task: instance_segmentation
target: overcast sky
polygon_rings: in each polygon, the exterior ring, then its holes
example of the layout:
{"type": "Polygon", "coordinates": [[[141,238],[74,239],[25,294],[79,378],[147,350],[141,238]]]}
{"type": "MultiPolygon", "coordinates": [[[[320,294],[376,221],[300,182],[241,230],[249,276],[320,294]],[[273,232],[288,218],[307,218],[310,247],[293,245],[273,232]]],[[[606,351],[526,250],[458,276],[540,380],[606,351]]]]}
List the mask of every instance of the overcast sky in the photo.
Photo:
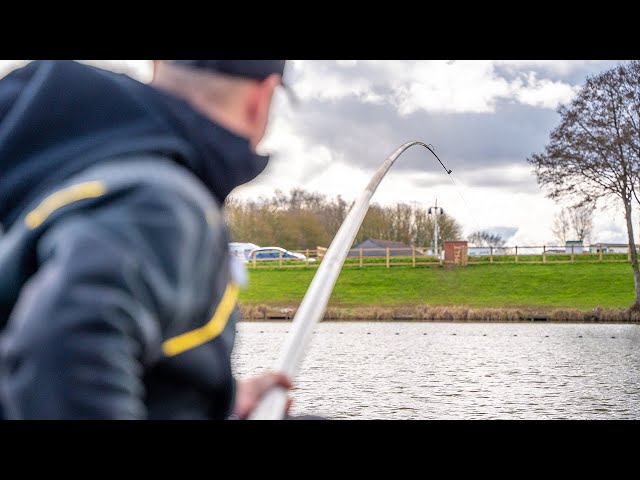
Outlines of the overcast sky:
{"type": "MultiPolygon", "coordinates": [[[[432,144],[441,159],[453,173],[449,177],[427,150],[416,148],[405,153],[383,180],[373,199],[382,204],[402,202],[431,206],[436,202],[463,225],[465,234],[480,228],[500,233],[510,245],[556,245],[550,229],[559,206],[544,196],[526,159],[531,154],[542,150],[559,118],[556,111],[560,104],[570,101],[588,76],[617,65],[618,61],[398,61],[313,61],[289,61],[285,75],[301,102],[293,108],[283,93],[277,93],[268,134],[259,148],[274,155],[267,171],[257,179],[235,190],[232,195],[242,198],[270,196],[275,189],[287,190],[297,186],[313,191],[355,199],[384,159],[402,143],[416,139],[432,144]]],[[[622,207],[611,202],[596,209],[592,242],[626,243],[626,231],[622,207]]],[[[90,61],[99,66],[129,73],[142,81],[150,80],[150,61],[90,61]]],[[[0,77],[21,61],[0,61],[0,77]]]]}

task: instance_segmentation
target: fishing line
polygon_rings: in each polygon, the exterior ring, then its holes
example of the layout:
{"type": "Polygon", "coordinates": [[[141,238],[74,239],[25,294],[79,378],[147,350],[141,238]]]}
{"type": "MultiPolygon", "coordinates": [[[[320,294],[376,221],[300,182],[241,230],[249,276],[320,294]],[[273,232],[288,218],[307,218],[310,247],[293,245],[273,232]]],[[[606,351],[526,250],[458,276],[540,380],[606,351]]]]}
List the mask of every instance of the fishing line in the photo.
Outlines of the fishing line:
{"type": "Polygon", "coordinates": [[[476,226],[478,232],[482,230],[474,215],[472,210],[465,198],[462,194],[460,188],[455,181],[451,174],[452,170],[446,168],[440,159],[435,152],[435,148],[430,144],[428,144],[427,147],[431,152],[438,160],[447,173],[454,186],[457,193],[458,193],[466,207],[470,215],[473,222],[476,226]]]}
{"type": "MultiPolygon", "coordinates": [[[[448,175],[453,184],[455,189],[461,198],[464,203],[469,215],[476,226],[478,232],[482,231],[482,230],[469,204],[466,199],[462,194],[461,189],[451,174],[451,170],[449,170],[448,175]]],[[[542,340],[544,346],[550,358],[554,364],[554,368],[558,366],[558,358],[557,353],[553,352],[550,348],[548,344],[542,340]]],[[[542,332],[538,328],[534,320],[530,320],[540,340],[544,338],[542,332]]],[[[510,277],[513,284],[513,274],[508,274],[510,277]]],[[[432,153],[436,154],[432,149],[432,153]]]]}
{"type": "MultiPolygon", "coordinates": [[[[446,171],[456,191],[462,200],[471,219],[475,225],[478,232],[482,231],[478,221],[465,197],[462,193],[461,188],[457,183],[451,174],[453,171],[446,169],[436,154],[432,145],[426,147],[433,153],[446,171]]],[[[549,359],[553,366],[554,372],[545,374],[548,376],[555,375],[559,364],[558,359],[558,354],[551,349],[548,343],[544,341],[543,333],[539,329],[534,320],[532,320],[534,330],[542,343],[549,359]]],[[[513,274],[507,274],[509,275],[513,278],[513,274]]],[[[435,220],[437,222],[437,216],[435,220]]],[[[539,364],[537,367],[540,368],[539,364]]],[[[537,374],[540,375],[539,371],[537,374]]],[[[511,283],[513,284],[513,279],[511,283]]]]}
{"type": "Polygon", "coordinates": [[[454,179],[450,174],[449,177],[451,180],[457,192],[463,201],[472,219],[476,226],[478,232],[482,231],[482,230],[468,203],[465,198],[462,194],[459,187],[458,186],[454,179]]]}

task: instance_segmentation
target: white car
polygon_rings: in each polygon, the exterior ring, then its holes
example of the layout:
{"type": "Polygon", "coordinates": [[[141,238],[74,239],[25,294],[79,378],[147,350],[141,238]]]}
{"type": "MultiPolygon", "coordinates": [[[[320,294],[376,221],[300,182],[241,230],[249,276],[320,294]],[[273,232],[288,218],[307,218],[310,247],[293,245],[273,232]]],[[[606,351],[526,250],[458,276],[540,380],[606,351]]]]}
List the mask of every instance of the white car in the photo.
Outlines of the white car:
{"type": "Polygon", "coordinates": [[[281,258],[284,260],[294,260],[314,262],[316,260],[309,258],[308,261],[304,254],[289,251],[280,247],[263,247],[252,250],[249,254],[248,260],[252,262],[255,255],[256,261],[276,261],[281,258]]]}

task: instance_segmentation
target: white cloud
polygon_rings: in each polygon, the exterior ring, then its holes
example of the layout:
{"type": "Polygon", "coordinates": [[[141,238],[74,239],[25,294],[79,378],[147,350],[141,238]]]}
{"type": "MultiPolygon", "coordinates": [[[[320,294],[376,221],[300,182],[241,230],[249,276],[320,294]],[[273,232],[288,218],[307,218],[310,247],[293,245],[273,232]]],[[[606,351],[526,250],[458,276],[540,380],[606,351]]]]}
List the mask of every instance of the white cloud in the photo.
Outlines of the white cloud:
{"type": "Polygon", "coordinates": [[[573,86],[562,82],[546,79],[538,80],[535,73],[532,72],[528,75],[526,83],[523,83],[521,87],[515,89],[515,96],[520,103],[542,108],[555,109],[561,104],[570,102],[581,86],[573,86]]]}
{"type": "Polygon", "coordinates": [[[339,62],[331,63],[310,60],[312,61],[293,61],[292,70],[295,76],[295,92],[302,100],[314,99],[331,100],[335,101],[350,96],[363,97],[371,93],[371,80],[366,78],[348,75],[352,68],[358,62],[339,62]]]}
{"type": "MultiPolygon", "coordinates": [[[[628,237],[623,209],[618,202],[610,201],[605,208],[597,208],[594,212],[594,216],[593,229],[591,239],[591,243],[628,243],[628,237]]],[[[634,235],[637,240],[638,236],[638,214],[637,209],[632,215],[633,221],[632,223],[635,230],[634,235]]]]}
{"type": "Polygon", "coordinates": [[[494,76],[491,62],[479,61],[461,62],[430,61],[432,62],[413,62],[397,66],[394,90],[394,97],[391,101],[398,107],[398,112],[403,116],[418,110],[433,112],[449,112],[458,113],[469,112],[482,113],[494,111],[495,99],[509,95],[510,85],[505,79],[494,76]]]}
{"type": "Polygon", "coordinates": [[[499,60],[494,63],[498,65],[509,67],[514,70],[526,68],[531,69],[536,69],[541,67],[549,70],[561,75],[566,75],[585,66],[592,66],[602,62],[601,60],[499,60]]]}
{"type": "MultiPolygon", "coordinates": [[[[485,61],[396,61],[339,61],[334,63],[313,61],[296,61],[294,65],[296,90],[303,99],[311,99],[336,101],[349,97],[355,97],[366,103],[388,103],[395,106],[400,115],[407,115],[419,110],[447,113],[490,113],[495,111],[497,100],[509,100],[537,107],[555,109],[562,102],[570,101],[577,88],[561,81],[539,80],[533,72],[508,80],[497,74],[495,67],[505,62],[485,61]],[[379,92],[381,85],[387,90],[384,94],[379,92]]],[[[547,63],[555,68],[574,68],[547,63]]],[[[529,62],[520,65],[532,66],[537,64],[529,62]]]]}

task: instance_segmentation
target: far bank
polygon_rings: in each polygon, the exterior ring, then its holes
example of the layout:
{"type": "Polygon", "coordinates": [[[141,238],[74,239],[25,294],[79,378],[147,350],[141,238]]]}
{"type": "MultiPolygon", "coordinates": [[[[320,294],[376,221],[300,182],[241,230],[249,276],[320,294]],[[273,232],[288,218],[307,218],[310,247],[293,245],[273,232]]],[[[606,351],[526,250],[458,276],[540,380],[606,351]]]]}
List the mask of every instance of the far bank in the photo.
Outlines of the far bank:
{"type": "MultiPolygon", "coordinates": [[[[384,319],[454,321],[545,321],[632,322],[639,322],[640,316],[627,311],[633,301],[633,277],[630,264],[621,263],[560,264],[497,264],[473,265],[448,269],[444,267],[347,267],[343,268],[334,289],[324,319],[355,319],[376,320],[384,319]]],[[[249,286],[239,294],[244,319],[292,318],[317,269],[311,268],[269,269],[249,270],[249,286]]]]}

